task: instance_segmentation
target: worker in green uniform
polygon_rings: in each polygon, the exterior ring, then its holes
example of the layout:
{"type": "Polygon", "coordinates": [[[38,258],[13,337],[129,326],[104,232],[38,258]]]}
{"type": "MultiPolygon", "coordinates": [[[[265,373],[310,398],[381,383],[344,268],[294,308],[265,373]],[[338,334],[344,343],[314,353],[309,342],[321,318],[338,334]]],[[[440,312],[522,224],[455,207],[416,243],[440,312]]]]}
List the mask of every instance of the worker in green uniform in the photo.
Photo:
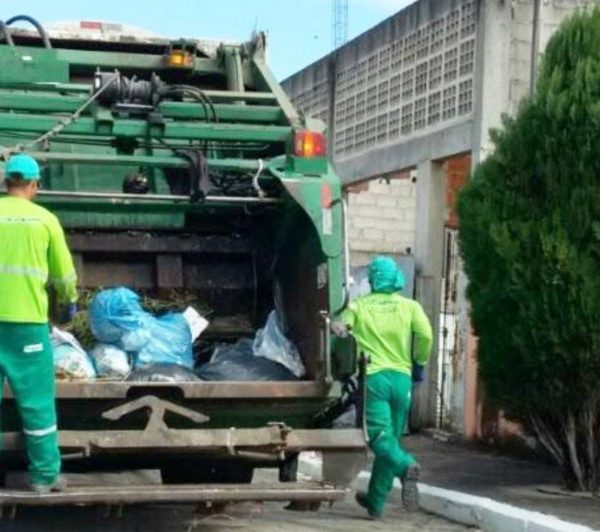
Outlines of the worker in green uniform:
{"type": "Polygon", "coordinates": [[[65,481],[60,475],[61,460],[58,446],[53,355],[49,337],[47,285],[52,285],[56,293],[63,321],[67,321],[75,315],[77,298],[75,270],[62,228],[54,215],[32,202],[37,193],[40,170],[36,161],[28,155],[18,154],[10,157],[5,166],[6,197],[0,198],[0,392],[5,379],[9,381],[21,418],[29,467],[31,488],[38,493],[64,490],[65,481]]]}
{"type": "Polygon", "coordinates": [[[419,508],[417,481],[419,476],[419,467],[414,457],[402,448],[401,439],[410,409],[413,374],[416,381],[422,378],[422,369],[429,359],[432,346],[432,331],[430,323],[420,304],[399,294],[404,285],[404,277],[392,257],[378,256],[372,260],[369,269],[370,294],[352,301],[332,327],[334,333],[340,336],[347,335],[350,327],[357,342],[359,351],[368,356],[366,404],[366,421],[369,444],[375,456],[368,493],[357,493],[356,500],[374,518],[381,518],[386,501],[392,489],[395,478],[400,478],[402,483],[402,498],[405,509],[413,512],[419,508]],[[414,334],[414,352],[412,350],[414,334]]]}

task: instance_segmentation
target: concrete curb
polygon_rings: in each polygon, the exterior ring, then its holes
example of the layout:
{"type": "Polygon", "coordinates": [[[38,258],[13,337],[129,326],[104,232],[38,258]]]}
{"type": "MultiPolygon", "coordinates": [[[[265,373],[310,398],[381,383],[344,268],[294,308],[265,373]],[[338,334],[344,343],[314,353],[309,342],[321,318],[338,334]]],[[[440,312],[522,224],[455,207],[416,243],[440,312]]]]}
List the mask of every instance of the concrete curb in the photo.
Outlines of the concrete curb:
{"type": "MultiPolygon", "coordinates": [[[[520,508],[484,497],[475,496],[456,491],[436,487],[421,483],[419,485],[421,507],[426,511],[452,521],[469,526],[476,526],[487,532],[599,532],[586,526],[562,520],[554,516],[520,508]]],[[[321,458],[314,455],[304,455],[300,457],[299,469],[300,473],[315,479],[320,479],[322,474],[321,458]]],[[[355,484],[358,489],[366,489],[371,474],[366,471],[361,471],[355,484]]],[[[400,482],[396,480],[394,486],[394,490],[401,490],[400,482]]]]}
{"type": "MultiPolygon", "coordinates": [[[[441,516],[449,520],[469,526],[476,526],[487,532],[595,532],[590,527],[562,520],[556,517],[498,502],[489,498],[470,495],[460,492],[436,487],[421,483],[419,485],[421,507],[428,512],[441,516]]],[[[366,484],[370,478],[370,473],[363,470],[358,477],[366,484]]],[[[401,490],[400,482],[395,480],[394,489],[401,490]]]]}

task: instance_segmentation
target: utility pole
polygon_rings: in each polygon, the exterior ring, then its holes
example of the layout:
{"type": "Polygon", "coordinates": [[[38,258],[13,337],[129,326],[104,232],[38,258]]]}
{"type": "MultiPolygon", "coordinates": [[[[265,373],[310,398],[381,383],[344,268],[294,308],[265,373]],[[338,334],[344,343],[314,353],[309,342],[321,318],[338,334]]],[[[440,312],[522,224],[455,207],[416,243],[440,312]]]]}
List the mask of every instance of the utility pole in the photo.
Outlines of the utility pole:
{"type": "Polygon", "coordinates": [[[348,35],[348,0],[332,0],[332,49],[335,50],[347,42],[348,35]]]}
{"type": "Polygon", "coordinates": [[[328,105],[329,109],[327,125],[327,141],[330,146],[334,146],[334,132],[335,122],[334,118],[336,105],[337,64],[338,60],[336,50],[342,46],[347,42],[348,34],[348,0],[331,0],[332,12],[332,29],[331,33],[332,39],[332,53],[328,60],[328,105]]]}

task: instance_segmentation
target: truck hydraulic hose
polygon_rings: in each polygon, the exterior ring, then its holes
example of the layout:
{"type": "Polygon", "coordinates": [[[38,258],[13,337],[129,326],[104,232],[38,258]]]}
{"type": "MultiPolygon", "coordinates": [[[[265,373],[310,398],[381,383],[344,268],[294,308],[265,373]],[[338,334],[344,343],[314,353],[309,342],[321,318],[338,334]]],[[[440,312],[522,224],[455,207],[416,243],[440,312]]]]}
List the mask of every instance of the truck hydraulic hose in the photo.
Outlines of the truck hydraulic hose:
{"type": "MultiPolygon", "coordinates": [[[[176,96],[178,97],[183,96],[184,90],[185,89],[181,89],[170,87],[162,93],[161,91],[161,97],[172,96],[176,96]]],[[[195,99],[199,101],[203,108],[205,115],[208,121],[209,115],[209,109],[206,101],[197,95],[192,93],[195,99]]]]}
{"type": "Polygon", "coordinates": [[[9,46],[14,47],[14,42],[11,35],[10,30],[4,21],[0,20],[0,41],[3,37],[4,38],[9,46]]]}
{"type": "Polygon", "coordinates": [[[5,26],[9,26],[18,21],[23,21],[28,22],[35,27],[39,34],[43,42],[45,48],[50,49],[52,48],[49,37],[47,33],[41,24],[35,19],[27,15],[18,15],[12,17],[6,21],[5,26]]]}
{"type": "MultiPolygon", "coordinates": [[[[205,92],[196,87],[188,85],[172,85],[160,91],[165,95],[169,95],[175,93],[181,93],[190,95],[202,103],[206,110],[206,105],[209,106],[215,122],[219,122],[218,113],[217,115],[216,109],[211,99],[207,96],[205,92]]],[[[208,119],[208,112],[206,111],[207,117],[208,119]]]]}

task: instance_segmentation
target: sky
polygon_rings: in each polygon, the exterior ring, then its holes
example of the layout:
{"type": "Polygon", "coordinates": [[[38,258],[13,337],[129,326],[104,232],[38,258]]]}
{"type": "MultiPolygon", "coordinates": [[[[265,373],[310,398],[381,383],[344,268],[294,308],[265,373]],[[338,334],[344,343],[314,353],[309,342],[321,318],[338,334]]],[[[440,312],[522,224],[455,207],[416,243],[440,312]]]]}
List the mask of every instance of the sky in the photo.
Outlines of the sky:
{"type": "MultiPolygon", "coordinates": [[[[0,0],[0,16],[4,20],[18,14],[30,15],[42,23],[71,20],[98,20],[131,24],[168,37],[203,37],[234,40],[247,40],[254,28],[268,32],[268,57],[271,68],[278,79],[282,80],[330,52],[332,44],[332,0],[114,0],[0,0]]],[[[410,4],[414,0],[349,0],[348,33],[349,40],[410,4]]]]}

